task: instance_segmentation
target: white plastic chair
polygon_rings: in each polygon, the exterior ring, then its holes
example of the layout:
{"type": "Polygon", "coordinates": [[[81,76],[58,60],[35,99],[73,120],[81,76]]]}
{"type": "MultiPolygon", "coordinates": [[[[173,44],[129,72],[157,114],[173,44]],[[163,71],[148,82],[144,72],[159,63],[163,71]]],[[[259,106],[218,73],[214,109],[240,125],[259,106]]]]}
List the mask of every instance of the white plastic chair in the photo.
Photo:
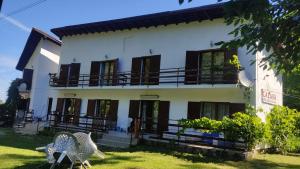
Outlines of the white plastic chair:
{"type": "Polygon", "coordinates": [[[91,133],[87,134],[82,132],[78,132],[73,134],[76,137],[79,144],[78,151],[78,158],[84,163],[82,164],[87,164],[90,168],[91,166],[89,162],[88,163],[88,158],[92,156],[94,154],[98,156],[99,158],[104,159],[105,156],[104,155],[101,151],[98,150],[96,145],[91,138],[91,133]]]}
{"type": "Polygon", "coordinates": [[[80,132],[72,134],[67,132],[61,132],[56,134],[54,138],[53,143],[48,144],[46,147],[40,147],[35,149],[38,150],[45,150],[46,155],[47,153],[47,158],[48,162],[52,164],[50,169],[54,169],[56,165],[61,163],[65,158],[66,157],[70,160],[71,164],[71,169],[72,169],[74,164],[78,161],[80,162],[82,169],[82,167],[86,168],[84,164],[85,164],[89,167],[92,167],[91,166],[87,159],[92,155],[95,154],[100,158],[102,159],[104,158],[104,154],[100,151],[97,148],[96,144],[92,141],[91,137],[91,133],[88,134],[80,132]],[[60,156],[57,158],[53,157],[55,153],[60,153],[60,156]]]}
{"type": "Polygon", "coordinates": [[[78,159],[80,162],[78,155],[78,149],[79,145],[77,140],[75,136],[73,134],[66,132],[59,132],[61,133],[57,133],[54,138],[53,143],[49,144],[45,147],[40,147],[35,149],[38,150],[45,150],[45,151],[47,155],[47,159],[49,163],[52,163],[50,169],[52,169],[58,164],[59,164],[67,157],[71,163],[71,167],[70,168],[72,169],[74,164],[78,159]],[[54,156],[55,153],[59,153],[60,154],[58,158],[56,159],[54,156]]]}

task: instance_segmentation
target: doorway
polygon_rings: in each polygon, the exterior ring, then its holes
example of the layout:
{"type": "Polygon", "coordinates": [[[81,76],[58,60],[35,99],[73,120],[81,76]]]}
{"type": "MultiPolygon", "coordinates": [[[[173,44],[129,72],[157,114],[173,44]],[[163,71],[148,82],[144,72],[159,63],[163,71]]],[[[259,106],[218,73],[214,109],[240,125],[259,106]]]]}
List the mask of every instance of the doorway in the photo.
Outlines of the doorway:
{"type": "Polygon", "coordinates": [[[140,116],[142,123],[142,129],[145,129],[146,132],[152,133],[156,131],[157,129],[158,113],[159,101],[155,100],[142,100],[141,103],[140,112],[140,116]]]}
{"type": "Polygon", "coordinates": [[[170,103],[169,101],[149,100],[131,100],[130,102],[129,113],[129,117],[132,118],[132,122],[130,127],[132,130],[134,123],[135,118],[140,120],[139,128],[143,130],[148,133],[155,133],[160,134],[164,131],[168,130],[169,114],[169,109],[170,103]]]}

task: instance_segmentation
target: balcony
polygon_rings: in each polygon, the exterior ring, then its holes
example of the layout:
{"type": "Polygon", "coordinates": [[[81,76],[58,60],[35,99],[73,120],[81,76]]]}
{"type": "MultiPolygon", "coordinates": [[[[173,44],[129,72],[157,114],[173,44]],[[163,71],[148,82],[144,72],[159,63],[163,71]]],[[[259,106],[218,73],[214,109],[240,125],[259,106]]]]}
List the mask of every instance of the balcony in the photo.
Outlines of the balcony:
{"type": "Polygon", "coordinates": [[[57,74],[49,74],[50,77],[49,84],[52,87],[64,87],[62,88],[71,87],[92,87],[115,86],[152,86],[157,85],[161,86],[167,84],[178,86],[183,85],[196,85],[207,84],[211,85],[220,84],[236,84],[238,81],[238,74],[239,70],[232,68],[221,68],[196,69],[191,69],[187,70],[184,68],[169,68],[167,69],[162,69],[158,72],[136,73],[130,71],[114,73],[114,74],[97,75],[81,74],[75,77],[70,77],[66,79],[59,78],[57,74]]]}

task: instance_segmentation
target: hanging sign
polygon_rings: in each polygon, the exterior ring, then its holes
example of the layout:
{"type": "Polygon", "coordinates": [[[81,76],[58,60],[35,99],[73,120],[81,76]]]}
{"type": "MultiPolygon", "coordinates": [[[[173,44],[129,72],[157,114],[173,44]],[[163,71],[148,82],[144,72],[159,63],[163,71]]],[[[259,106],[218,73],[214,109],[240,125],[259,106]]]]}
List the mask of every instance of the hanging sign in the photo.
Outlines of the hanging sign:
{"type": "Polygon", "coordinates": [[[277,103],[277,98],[278,100],[277,95],[275,92],[270,91],[266,89],[261,89],[261,96],[262,102],[269,104],[270,104],[276,105],[277,103]]]}

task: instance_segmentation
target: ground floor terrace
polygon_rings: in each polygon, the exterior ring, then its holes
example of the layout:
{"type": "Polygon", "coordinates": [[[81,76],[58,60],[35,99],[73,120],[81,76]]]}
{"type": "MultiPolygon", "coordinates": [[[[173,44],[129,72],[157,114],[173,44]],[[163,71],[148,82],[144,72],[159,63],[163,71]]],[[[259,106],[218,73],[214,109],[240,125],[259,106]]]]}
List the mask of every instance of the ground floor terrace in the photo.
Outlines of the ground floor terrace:
{"type": "Polygon", "coordinates": [[[59,90],[55,96],[49,98],[49,105],[48,109],[51,110],[47,117],[51,126],[65,130],[71,129],[78,130],[103,132],[112,131],[116,131],[122,133],[133,133],[133,137],[139,137],[150,136],[154,138],[163,138],[166,140],[176,139],[178,141],[201,141],[207,144],[223,144],[225,143],[216,143],[208,139],[214,137],[220,141],[224,141],[222,134],[213,135],[209,135],[197,132],[191,129],[186,131],[184,137],[178,138],[177,133],[181,128],[178,124],[178,120],[183,119],[194,119],[202,117],[207,117],[211,119],[221,120],[225,116],[229,116],[236,112],[245,110],[245,101],[242,88],[236,86],[228,88],[182,89],[136,89],[124,90],[120,89],[110,90],[112,89],[92,90],[85,89],[79,90],[59,90]]]}

